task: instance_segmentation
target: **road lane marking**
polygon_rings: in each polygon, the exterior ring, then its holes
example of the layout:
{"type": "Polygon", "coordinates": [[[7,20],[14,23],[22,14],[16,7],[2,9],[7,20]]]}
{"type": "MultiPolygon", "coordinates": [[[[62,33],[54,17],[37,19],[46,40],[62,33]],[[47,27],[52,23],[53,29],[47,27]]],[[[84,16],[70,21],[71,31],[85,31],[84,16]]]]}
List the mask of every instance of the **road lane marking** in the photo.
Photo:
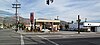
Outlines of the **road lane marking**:
{"type": "Polygon", "coordinates": [[[24,41],[22,33],[21,36],[21,45],[24,45],[24,41]]]}
{"type": "Polygon", "coordinates": [[[37,36],[48,41],[52,43],[53,44],[58,45],[60,45],[48,39],[38,35],[35,36],[37,36]]]}

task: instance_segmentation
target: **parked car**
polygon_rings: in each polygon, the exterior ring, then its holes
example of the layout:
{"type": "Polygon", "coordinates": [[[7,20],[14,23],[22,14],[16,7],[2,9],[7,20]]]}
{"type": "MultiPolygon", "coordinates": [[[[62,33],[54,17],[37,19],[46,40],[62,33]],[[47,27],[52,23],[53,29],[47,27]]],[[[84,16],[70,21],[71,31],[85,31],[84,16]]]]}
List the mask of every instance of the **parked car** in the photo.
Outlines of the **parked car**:
{"type": "Polygon", "coordinates": [[[45,32],[49,32],[51,31],[47,29],[43,29],[40,31],[45,32]]]}

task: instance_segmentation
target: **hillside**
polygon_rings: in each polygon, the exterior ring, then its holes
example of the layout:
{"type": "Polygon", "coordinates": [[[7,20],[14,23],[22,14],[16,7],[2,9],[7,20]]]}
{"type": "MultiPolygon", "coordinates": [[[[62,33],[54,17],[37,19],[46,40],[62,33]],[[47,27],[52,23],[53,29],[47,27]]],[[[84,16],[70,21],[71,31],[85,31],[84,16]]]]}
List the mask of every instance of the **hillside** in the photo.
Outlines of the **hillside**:
{"type": "MultiPolygon", "coordinates": [[[[12,17],[0,17],[0,23],[9,24],[15,24],[16,22],[16,17],[14,16],[10,16],[12,17]]],[[[29,24],[29,19],[21,17],[19,17],[19,21],[22,23],[29,24]]]]}

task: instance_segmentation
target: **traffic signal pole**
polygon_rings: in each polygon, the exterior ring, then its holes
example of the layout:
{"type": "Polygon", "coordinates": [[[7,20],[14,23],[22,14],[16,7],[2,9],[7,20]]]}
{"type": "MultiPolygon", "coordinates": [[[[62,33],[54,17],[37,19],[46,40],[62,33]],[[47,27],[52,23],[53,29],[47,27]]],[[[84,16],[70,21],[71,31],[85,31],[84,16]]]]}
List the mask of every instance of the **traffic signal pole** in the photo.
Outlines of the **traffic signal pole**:
{"type": "Polygon", "coordinates": [[[32,13],[34,12],[30,13],[30,19],[31,27],[30,31],[32,32],[33,31],[33,27],[34,19],[34,13],[32,13]]]}
{"type": "Polygon", "coordinates": [[[78,34],[80,34],[80,23],[81,19],[80,21],[80,15],[78,15],[78,34]]]}

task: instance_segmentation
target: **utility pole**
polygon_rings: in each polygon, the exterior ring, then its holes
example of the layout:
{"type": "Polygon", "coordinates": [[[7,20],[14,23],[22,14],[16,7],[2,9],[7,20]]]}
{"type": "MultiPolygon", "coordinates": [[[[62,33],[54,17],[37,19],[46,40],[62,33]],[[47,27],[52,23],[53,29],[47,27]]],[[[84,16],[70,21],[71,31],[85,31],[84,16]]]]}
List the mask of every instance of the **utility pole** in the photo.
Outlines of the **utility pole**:
{"type": "Polygon", "coordinates": [[[78,34],[80,34],[80,24],[81,18],[80,20],[80,15],[78,15],[78,21],[77,19],[78,23],[78,34]]]}
{"type": "Polygon", "coordinates": [[[15,10],[16,20],[16,31],[18,31],[18,21],[19,23],[18,16],[18,8],[22,8],[20,6],[22,5],[18,3],[18,0],[16,0],[16,3],[12,4],[14,6],[11,8],[15,8],[16,12],[15,10]]]}

